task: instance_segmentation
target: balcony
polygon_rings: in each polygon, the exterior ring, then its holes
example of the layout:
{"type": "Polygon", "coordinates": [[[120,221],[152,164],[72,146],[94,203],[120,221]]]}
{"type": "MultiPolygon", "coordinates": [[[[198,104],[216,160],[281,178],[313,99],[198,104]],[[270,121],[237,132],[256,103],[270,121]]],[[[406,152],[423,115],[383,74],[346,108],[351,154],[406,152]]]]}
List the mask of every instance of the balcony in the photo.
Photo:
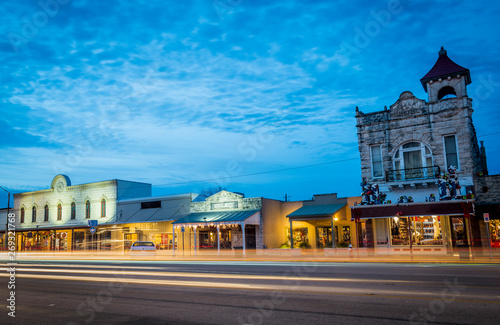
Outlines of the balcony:
{"type": "Polygon", "coordinates": [[[439,166],[432,166],[428,167],[424,167],[405,169],[393,170],[389,170],[386,175],[386,181],[389,182],[407,181],[412,180],[417,180],[434,179],[438,178],[440,174],[440,170],[439,166]]]}

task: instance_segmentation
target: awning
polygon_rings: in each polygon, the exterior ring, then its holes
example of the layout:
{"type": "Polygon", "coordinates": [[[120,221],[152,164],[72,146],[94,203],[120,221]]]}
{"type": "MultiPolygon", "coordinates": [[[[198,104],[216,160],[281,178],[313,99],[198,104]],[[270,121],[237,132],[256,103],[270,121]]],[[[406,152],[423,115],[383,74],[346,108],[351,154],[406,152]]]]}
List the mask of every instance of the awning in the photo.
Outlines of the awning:
{"type": "Polygon", "coordinates": [[[295,220],[310,220],[319,219],[330,218],[341,209],[347,205],[343,203],[341,204],[315,205],[304,206],[286,216],[289,218],[295,220]]]}
{"type": "Polygon", "coordinates": [[[196,213],[192,213],[184,217],[177,220],[173,224],[177,226],[189,226],[214,225],[212,226],[220,225],[224,225],[239,224],[242,222],[249,224],[260,225],[260,210],[233,210],[229,211],[205,212],[196,213]]]}
{"type": "Polygon", "coordinates": [[[462,216],[465,214],[475,215],[473,204],[474,200],[452,200],[450,201],[424,202],[373,205],[355,206],[351,207],[351,213],[353,218],[365,219],[382,218],[388,218],[396,216],[407,217],[430,216],[441,215],[462,216]]]}
{"type": "Polygon", "coordinates": [[[480,218],[482,218],[484,213],[488,213],[491,220],[492,219],[500,219],[500,202],[493,202],[491,203],[476,203],[476,215],[480,218]]]}

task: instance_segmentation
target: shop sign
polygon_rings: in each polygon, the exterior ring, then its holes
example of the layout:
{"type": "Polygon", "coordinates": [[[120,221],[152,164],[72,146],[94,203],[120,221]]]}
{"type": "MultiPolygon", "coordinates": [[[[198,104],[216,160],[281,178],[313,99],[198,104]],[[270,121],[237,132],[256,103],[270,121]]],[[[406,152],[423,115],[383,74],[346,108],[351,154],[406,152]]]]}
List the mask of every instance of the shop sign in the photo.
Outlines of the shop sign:
{"type": "Polygon", "coordinates": [[[483,213],[484,221],[485,223],[490,222],[490,218],[489,213],[483,213]]]}

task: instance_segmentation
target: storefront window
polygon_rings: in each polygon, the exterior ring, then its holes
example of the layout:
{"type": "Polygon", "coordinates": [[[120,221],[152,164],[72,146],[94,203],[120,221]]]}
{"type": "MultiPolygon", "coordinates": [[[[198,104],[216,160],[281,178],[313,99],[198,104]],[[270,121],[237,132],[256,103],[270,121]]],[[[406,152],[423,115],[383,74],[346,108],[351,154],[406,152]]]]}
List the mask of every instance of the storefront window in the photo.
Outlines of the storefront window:
{"type": "Polygon", "coordinates": [[[500,220],[491,220],[489,224],[490,230],[490,235],[492,247],[500,247],[500,220]]]}
{"type": "Polygon", "coordinates": [[[302,228],[295,228],[293,229],[293,233],[294,247],[306,248],[310,248],[308,237],[308,230],[307,226],[302,228]]]}
{"type": "Polygon", "coordinates": [[[407,218],[393,217],[395,218],[391,218],[391,231],[392,245],[409,245],[410,241],[409,236],[408,222],[408,218],[407,218]]]}
{"type": "Polygon", "coordinates": [[[408,220],[411,219],[411,234],[412,232],[411,240],[414,245],[443,245],[441,226],[441,217],[437,216],[428,216],[424,217],[417,217],[405,218],[397,217],[391,218],[391,229],[392,245],[409,245],[410,243],[409,229],[408,220]]]}
{"type": "Polygon", "coordinates": [[[332,236],[331,227],[318,227],[317,230],[317,247],[319,248],[332,247],[332,236]]]}
{"type": "Polygon", "coordinates": [[[411,218],[412,222],[413,242],[418,245],[442,245],[441,221],[439,216],[433,216],[431,217],[417,217],[411,218]]]}
{"type": "Polygon", "coordinates": [[[466,232],[465,231],[465,227],[464,218],[462,217],[459,217],[455,218],[451,218],[452,230],[452,236],[453,246],[463,246],[468,245],[466,232]]]}
{"type": "Polygon", "coordinates": [[[342,226],[342,242],[350,244],[351,242],[351,237],[350,226],[342,226]]]}

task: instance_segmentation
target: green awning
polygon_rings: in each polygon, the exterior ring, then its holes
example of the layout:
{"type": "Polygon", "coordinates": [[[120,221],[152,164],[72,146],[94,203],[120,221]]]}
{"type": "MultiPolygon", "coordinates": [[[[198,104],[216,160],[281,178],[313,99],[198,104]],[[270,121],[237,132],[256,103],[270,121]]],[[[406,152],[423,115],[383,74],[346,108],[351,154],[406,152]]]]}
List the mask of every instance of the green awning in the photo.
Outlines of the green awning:
{"type": "Polygon", "coordinates": [[[213,224],[221,223],[242,222],[258,213],[260,210],[242,210],[237,211],[224,211],[210,212],[192,213],[184,217],[177,220],[172,224],[178,224],[215,223],[213,224]]]}
{"type": "Polygon", "coordinates": [[[316,205],[312,205],[304,206],[286,216],[289,218],[302,218],[309,217],[312,219],[316,217],[331,217],[337,212],[341,209],[346,206],[345,202],[340,204],[316,205]]]}

